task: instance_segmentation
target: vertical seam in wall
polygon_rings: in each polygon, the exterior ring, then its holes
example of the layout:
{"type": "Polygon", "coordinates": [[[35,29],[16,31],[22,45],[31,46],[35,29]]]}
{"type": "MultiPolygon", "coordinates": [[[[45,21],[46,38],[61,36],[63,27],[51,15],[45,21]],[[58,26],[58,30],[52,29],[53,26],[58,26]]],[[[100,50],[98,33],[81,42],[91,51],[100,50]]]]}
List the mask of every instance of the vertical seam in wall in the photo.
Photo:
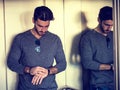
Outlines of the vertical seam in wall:
{"type": "Polygon", "coordinates": [[[46,0],[43,0],[43,5],[46,6],[46,0]]]}
{"type": "MultiPolygon", "coordinates": [[[[63,0],[63,24],[64,36],[64,50],[66,55],[66,45],[65,47],[66,43],[66,39],[65,30],[65,0],[63,0]]],[[[67,86],[67,70],[65,70],[65,86],[67,86]]],[[[67,63],[67,60],[66,61],[67,63]]]]}
{"type": "MultiPolygon", "coordinates": [[[[3,23],[4,23],[4,44],[5,46],[4,46],[4,49],[5,49],[5,58],[6,58],[7,55],[6,55],[6,19],[5,19],[5,16],[6,14],[5,14],[5,0],[3,0],[3,23]]],[[[6,76],[6,90],[8,90],[8,82],[7,82],[7,66],[5,67],[5,72],[6,72],[5,76],[6,76]]],[[[6,66],[6,63],[5,63],[6,66]]],[[[6,59],[5,59],[6,60],[6,59]]],[[[5,62],[6,62],[6,61],[5,62]]]]}
{"type": "Polygon", "coordinates": [[[113,18],[114,22],[114,28],[113,26],[114,30],[113,34],[114,36],[113,35],[115,45],[114,46],[114,50],[115,48],[114,53],[114,57],[115,63],[114,61],[115,67],[115,77],[114,75],[115,83],[115,90],[119,90],[120,86],[118,85],[120,84],[119,81],[120,83],[119,78],[120,78],[119,71],[120,68],[119,65],[120,64],[119,59],[120,56],[119,55],[120,52],[118,51],[120,50],[119,45],[120,44],[119,41],[119,27],[120,29],[119,25],[120,21],[119,23],[120,17],[119,19],[120,14],[119,10],[120,12],[119,7],[119,0],[117,1],[118,0],[114,0],[113,3],[113,10],[114,12],[113,13],[114,17],[113,15],[114,20],[113,18]]]}

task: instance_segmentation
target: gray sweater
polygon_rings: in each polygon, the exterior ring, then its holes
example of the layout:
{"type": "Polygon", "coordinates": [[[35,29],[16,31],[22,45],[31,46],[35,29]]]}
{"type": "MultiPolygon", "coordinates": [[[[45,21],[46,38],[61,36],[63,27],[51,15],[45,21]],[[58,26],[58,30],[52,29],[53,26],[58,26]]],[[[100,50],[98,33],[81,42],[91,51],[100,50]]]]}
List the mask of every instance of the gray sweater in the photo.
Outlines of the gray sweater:
{"type": "Polygon", "coordinates": [[[30,90],[28,89],[27,88],[31,88],[33,90],[37,90],[39,87],[39,89],[46,88],[46,90],[50,90],[47,88],[57,88],[57,85],[55,79],[55,75],[50,75],[46,77],[43,81],[41,85],[32,85],[31,81],[33,76],[32,76],[29,74],[24,73],[24,70],[25,66],[33,67],[38,66],[46,68],[49,68],[53,66],[54,60],[56,60],[56,62],[55,67],[58,68],[58,73],[64,70],[65,70],[66,66],[66,60],[63,49],[62,44],[60,38],[56,35],[47,31],[45,35],[41,37],[39,41],[40,41],[40,45],[38,45],[35,43],[36,39],[29,30],[28,31],[18,34],[14,39],[9,53],[8,56],[7,63],[9,68],[13,71],[17,72],[19,75],[19,87],[25,87],[26,89],[23,90],[30,90]],[[34,49],[39,46],[40,46],[40,52],[38,52],[34,49]]]}
{"type": "Polygon", "coordinates": [[[91,72],[91,84],[97,86],[111,85],[112,84],[113,86],[113,81],[114,77],[113,74],[114,74],[112,70],[99,70],[100,63],[101,64],[113,64],[113,32],[108,33],[107,37],[102,35],[102,34],[99,33],[94,30],[92,30],[90,31],[84,35],[83,35],[81,39],[80,46],[81,61],[84,67],[85,68],[90,70],[91,72]]]}

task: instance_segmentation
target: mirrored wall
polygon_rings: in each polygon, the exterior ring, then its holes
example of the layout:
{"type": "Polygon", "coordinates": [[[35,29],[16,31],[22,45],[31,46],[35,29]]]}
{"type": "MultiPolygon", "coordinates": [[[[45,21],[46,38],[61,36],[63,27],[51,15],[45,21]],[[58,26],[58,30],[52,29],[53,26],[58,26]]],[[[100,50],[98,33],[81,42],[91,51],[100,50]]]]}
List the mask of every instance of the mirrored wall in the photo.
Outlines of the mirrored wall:
{"type": "Polygon", "coordinates": [[[79,40],[81,32],[88,28],[92,28],[91,29],[96,27],[98,23],[97,20],[99,9],[104,6],[112,6],[112,0],[0,0],[0,39],[1,37],[0,44],[0,52],[1,50],[0,59],[1,60],[0,67],[1,71],[0,72],[0,90],[15,90],[17,83],[17,74],[8,69],[6,63],[6,59],[13,37],[17,34],[25,31],[32,28],[33,26],[32,20],[34,8],[38,6],[45,5],[49,7],[53,12],[55,19],[55,20],[51,22],[49,29],[49,31],[50,31],[56,34],[61,38],[66,57],[67,63],[67,67],[65,71],[61,73],[57,74],[56,80],[57,80],[58,85],[59,89],[66,86],[74,88],[80,90],[82,90],[83,86],[82,75],[82,69],[80,63],[79,65],[80,59],[80,57],[78,47],[79,40]]]}

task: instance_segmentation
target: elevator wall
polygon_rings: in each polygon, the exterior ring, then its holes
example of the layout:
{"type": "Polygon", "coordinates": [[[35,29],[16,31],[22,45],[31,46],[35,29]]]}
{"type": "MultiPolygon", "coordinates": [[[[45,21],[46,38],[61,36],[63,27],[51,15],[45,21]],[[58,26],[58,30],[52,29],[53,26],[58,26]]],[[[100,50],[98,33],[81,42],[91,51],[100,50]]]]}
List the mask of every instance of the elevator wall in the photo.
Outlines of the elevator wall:
{"type": "Polygon", "coordinates": [[[9,69],[6,64],[6,60],[7,56],[11,43],[12,40],[15,35],[21,32],[23,32],[33,27],[32,19],[33,15],[34,8],[38,6],[45,5],[49,7],[53,12],[55,19],[53,22],[52,20],[49,28],[49,32],[50,31],[56,34],[61,38],[66,57],[67,63],[67,67],[65,71],[61,73],[57,74],[57,75],[56,79],[59,87],[60,88],[67,86],[75,88],[79,90],[82,90],[82,77],[81,67],[79,63],[80,62],[80,58],[78,49],[78,45],[80,34],[84,29],[88,27],[90,28],[94,28],[98,25],[97,19],[98,13],[100,8],[106,5],[111,6],[112,6],[112,0],[0,0],[0,49],[0,61],[1,59],[0,68],[0,90],[15,90],[15,89],[17,85],[17,74],[9,69]],[[85,18],[86,22],[83,22],[85,18]]]}

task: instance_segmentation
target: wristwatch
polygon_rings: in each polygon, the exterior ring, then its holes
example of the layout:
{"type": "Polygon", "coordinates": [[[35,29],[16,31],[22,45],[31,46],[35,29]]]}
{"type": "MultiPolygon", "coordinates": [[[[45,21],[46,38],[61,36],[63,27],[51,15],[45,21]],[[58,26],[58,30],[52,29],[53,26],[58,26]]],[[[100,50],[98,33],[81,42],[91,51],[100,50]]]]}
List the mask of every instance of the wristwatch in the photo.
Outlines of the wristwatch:
{"type": "Polygon", "coordinates": [[[48,69],[48,76],[50,73],[50,69],[48,69]]]}
{"type": "Polygon", "coordinates": [[[111,66],[110,69],[111,70],[113,70],[113,64],[109,65],[111,66]]]}

